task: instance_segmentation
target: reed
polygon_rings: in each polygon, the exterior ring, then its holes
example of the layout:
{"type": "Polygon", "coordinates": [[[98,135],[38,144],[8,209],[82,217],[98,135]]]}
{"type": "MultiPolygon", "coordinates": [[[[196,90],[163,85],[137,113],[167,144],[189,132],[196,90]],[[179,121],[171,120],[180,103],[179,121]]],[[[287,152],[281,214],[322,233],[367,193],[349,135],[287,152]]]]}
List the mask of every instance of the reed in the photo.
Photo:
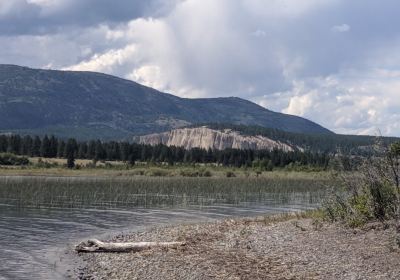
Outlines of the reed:
{"type": "Polygon", "coordinates": [[[266,203],[270,204],[297,203],[316,205],[324,198],[329,180],[321,178],[301,177],[252,178],[202,177],[151,177],[145,176],[123,177],[52,177],[2,176],[0,180],[0,202],[18,207],[47,207],[80,208],[92,207],[109,208],[123,207],[127,208],[136,207],[184,207],[192,205],[236,204],[253,203],[266,203]]]}

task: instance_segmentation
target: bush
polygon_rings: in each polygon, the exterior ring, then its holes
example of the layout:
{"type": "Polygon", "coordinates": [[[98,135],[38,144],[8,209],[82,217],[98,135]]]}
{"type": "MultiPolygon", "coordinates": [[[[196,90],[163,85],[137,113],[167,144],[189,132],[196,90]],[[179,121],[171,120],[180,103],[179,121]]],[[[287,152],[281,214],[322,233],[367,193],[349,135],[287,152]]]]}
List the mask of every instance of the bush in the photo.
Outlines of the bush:
{"type": "Polygon", "coordinates": [[[97,161],[93,160],[93,161],[86,163],[85,168],[88,168],[93,169],[97,167],[97,161]]]}
{"type": "Polygon", "coordinates": [[[4,154],[0,154],[0,165],[18,166],[27,165],[30,163],[28,158],[24,157],[20,157],[10,153],[2,153],[4,154]]]}
{"type": "Polygon", "coordinates": [[[35,167],[40,168],[48,168],[57,167],[58,165],[58,163],[56,162],[51,163],[47,161],[43,161],[42,158],[39,158],[37,163],[36,163],[35,167]]]}
{"type": "Polygon", "coordinates": [[[159,168],[152,168],[148,170],[145,173],[146,176],[163,177],[170,175],[168,174],[170,173],[166,170],[159,168]]]}
{"type": "Polygon", "coordinates": [[[342,181],[343,189],[339,193],[335,192],[324,204],[324,210],[326,215],[330,220],[335,221],[341,220],[354,227],[361,226],[367,222],[375,220],[384,221],[390,219],[399,219],[400,201],[399,181],[400,167],[400,143],[396,143],[387,148],[380,146],[379,150],[384,152],[366,159],[361,168],[361,173],[359,177],[355,177],[353,172],[349,177],[348,173],[344,173],[340,174],[342,181]]]}
{"type": "Polygon", "coordinates": [[[198,171],[185,169],[183,169],[179,171],[179,175],[185,177],[199,177],[199,175],[198,171]]]}
{"type": "Polygon", "coordinates": [[[201,168],[197,169],[183,169],[179,171],[179,175],[185,177],[211,177],[212,175],[211,171],[210,171],[205,168],[201,168]]]}

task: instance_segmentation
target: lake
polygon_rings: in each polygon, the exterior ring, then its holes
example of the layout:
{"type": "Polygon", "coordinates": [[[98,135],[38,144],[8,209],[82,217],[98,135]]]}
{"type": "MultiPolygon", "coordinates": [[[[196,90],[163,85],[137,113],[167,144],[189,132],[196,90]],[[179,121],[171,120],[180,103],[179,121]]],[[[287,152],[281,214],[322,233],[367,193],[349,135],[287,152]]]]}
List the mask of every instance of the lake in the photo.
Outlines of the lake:
{"type": "MultiPolygon", "coordinates": [[[[301,193],[296,191],[274,193],[269,190],[262,193],[257,189],[258,197],[263,196],[262,202],[258,199],[249,201],[226,199],[220,199],[196,205],[200,193],[196,192],[197,199],[190,203],[175,203],[166,207],[164,199],[162,205],[157,206],[153,199],[151,204],[145,207],[123,204],[98,207],[80,205],[80,207],[21,207],[20,203],[14,203],[19,198],[13,193],[13,199],[7,198],[0,199],[0,279],[62,279],[75,278],[74,268],[80,265],[79,260],[73,252],[73,247],[79,242],[92,237],[101,238],[107,238],[120,233],[144,230],[154,226],[160,226],[181,223],[190,223],[208,221],[230,217],[254,216],[304,210],[317,207],[322,196],[320,192],[315,196],[313,191],[302,189],[301,193]]],[[[9,188],[10,177],[6,183],[0,180],[0,190],[9,188]]],[[[34,191],[30,185],[29,191],[41,197],[38,190],[34,191]]],[[[208,193],[200,195],[210,198],[212,194],[208,193]]],[[[3,191],[3,196],[11,193],[3,191]]],[[[39,189],[44,189],[42,184],[39,189]]],[[[250,194],[250,198],[256,194],[250,194]]],[[[107,201],[111,196],[107,195],[107,201]]]]}

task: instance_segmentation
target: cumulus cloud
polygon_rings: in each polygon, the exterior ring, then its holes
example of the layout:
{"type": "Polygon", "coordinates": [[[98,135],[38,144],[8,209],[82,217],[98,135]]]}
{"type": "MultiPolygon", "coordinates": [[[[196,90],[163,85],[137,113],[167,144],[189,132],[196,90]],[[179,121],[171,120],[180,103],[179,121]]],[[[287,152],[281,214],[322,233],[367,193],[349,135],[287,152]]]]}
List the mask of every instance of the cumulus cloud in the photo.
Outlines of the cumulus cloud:
{"type": "Polygon", "coordinates": [[[399,131],[400,116],[397,112],[400,107],[400,100],[398,97],[400,92],[399,71],[383,71],[380,69],[375,69],[364,72],[360,72],[348,71],[327,77],[318,77],[312,78],[299,82],[295,81],[291,90],[280,94],[280,98],[287,101],[275,103],[275,99],[265,95],[260,102],[264,102],[272,107],[279,109],[286,113],[299,115],[307,118],[318,119],[320,123],[340,133],[369,134],[375,135],[380,131],[385,135],[398,135],[399,131]]]}
{"type": "Polygon", "coordinates": [[[269,1],[259,0],[154,0],[146,1],[126,0],[116,1],[94,0],[0,0],[0,43],[3,48],[0,54],[0,62],[64,69],[100,71],[130,79],[184,97],[238,96],[252,100],[270,109],[307,117],[335,131],[343,133],[372,133],[379,127],[385,134],[400,135],[399,100],[400,46],[400,34],[395,26],[400,25],[400,12],[397,0],[376,1],[372,0],[355,0],[350,2],[343,0],[273,0],[269,1]]]}
{"type": "Polygon", "coordinates": [[[135,51],[136,49],[134,45],[129,45],[121,49],[112,49],[103,54],[95,54],[86,61],[83,61],[78,64],[69,67],[63,68],[63,70],[82,71],[90,71],[105,72],[112,73],[116,71],[115,67],[116,68],[120,67],[127,62],[125,61],[135,56],[135,51]]]}

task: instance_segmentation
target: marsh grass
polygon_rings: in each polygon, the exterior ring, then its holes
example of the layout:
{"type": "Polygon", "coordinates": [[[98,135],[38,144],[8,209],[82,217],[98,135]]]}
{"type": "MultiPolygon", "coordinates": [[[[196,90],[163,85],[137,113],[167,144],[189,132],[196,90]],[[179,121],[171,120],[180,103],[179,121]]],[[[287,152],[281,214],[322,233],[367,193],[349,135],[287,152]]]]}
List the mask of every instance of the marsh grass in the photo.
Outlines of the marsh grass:
{"type": "Polygon", "coordinates": [[[25,176],[29,175],[36,176],[117,176],[145,176],[186,177],[249,177],[263,177],[267,178],[286,177],[306,178],[315,177],[327,176],[331,173],[327,171],[305,170],[302,171],[290,170],[284,168],[271,171],[262,170],[258,168],[246,167],[239,168],[223,166],[212,164],[177,164],[171,165],[160,163],[154,163],[138,162],[133,166],[123,162],[113,161],[96,161],[76,159],[75,164],[75,169],[66,168],[66,163],[65,159],[29,158],[30,165],[24,166],[12,166],[0,165],[0,176],[25,176]]]}
{"type": "Polygon", "coordinates": [[[151,207],[158,206],[162,207],[200,205],[257,203],[278,204],[295,203],[317,205],[325,195],[326,186],[329,182],[322,178],[299,177],[289,178],[279,177],[271,178],[205,177],[151,177],[145,176],[123,177],[68,177],[2,176],[0,180],[0,202],[20,207],[55,207],[72,208],[95,207],[107,208],[122,207],[151,207]]]}

